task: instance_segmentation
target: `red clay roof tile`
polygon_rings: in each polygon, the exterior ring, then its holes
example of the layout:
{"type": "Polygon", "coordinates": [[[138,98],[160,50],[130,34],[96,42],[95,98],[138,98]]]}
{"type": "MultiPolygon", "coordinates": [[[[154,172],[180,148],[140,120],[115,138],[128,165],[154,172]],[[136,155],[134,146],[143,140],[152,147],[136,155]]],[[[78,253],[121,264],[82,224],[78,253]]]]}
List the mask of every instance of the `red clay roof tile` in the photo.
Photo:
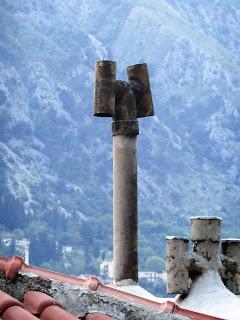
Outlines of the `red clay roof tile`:
{"type": "Polygon", "coordinates": [[[89,276],[85,281],[84,286],[88,287],[91,290],[96,291],[98,288],[101,282],[100,282],[99,278],[98,278],[95,276],[89,276]]]}
{"type": "Polygon", "coordinates": [[[24,294],[24,305],[29,309],[32,314],[39,315],[48,307],[51,306],[58,306],[62,308],[62,305],[50,296],[44,293],[36,291],[29,291],[24,294]]]}
{"type": "Polygon", "coordinates": [[[7,259],[2,257],[0,257],[0,269],[3,270],[4,270],[7,259]]]}
{"type": "Polygon", "coordinates": [[[104,314],[100,313],[90,313],[92,314],[87,314],[84,318],[84,320],[112,320],[113,318],[104,314]]]}
{"type": "Polygon", "coordinates": [[[4,272],[5,270],[5,275],[6,279],[7,279],[11,280],[15,278],[24,263],[24,262],[23,258],[18,256],[13,256],[15,257],[10,258],[5,265],[4,272]]]}
{"type": "Polygon", "coordinates": [[[9,308],[3,313],[2,318],[4,320],[36,320],[39,318],[37,318],[30,313],[24,309],[18,306],[13,306],[9,308]]]}
{"type": "Polygon", "coordinates": [[[80,319],[76,317],[59,307],[57,306],[51,306],[47,308],[46,308],[43,312],[40,317],[41,320],[76,320],[80,319]]]}
{"type": "Polygon", "coordinates": [[[23,307],[23,304],[16,299],[14,298],[2,291],[0,291],[0,314],[4,313],[7,309],[13,306],[18,306],[23,307]]]}

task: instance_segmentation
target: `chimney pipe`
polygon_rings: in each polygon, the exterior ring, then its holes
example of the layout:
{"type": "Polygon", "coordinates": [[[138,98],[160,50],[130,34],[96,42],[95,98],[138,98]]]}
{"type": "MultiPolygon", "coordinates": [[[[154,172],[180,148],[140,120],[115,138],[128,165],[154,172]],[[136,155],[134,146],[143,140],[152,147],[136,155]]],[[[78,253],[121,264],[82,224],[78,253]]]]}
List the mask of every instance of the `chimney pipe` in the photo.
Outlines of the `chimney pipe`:
{"type": "Polygon", "coordinates": [[[240,301],[236,294],[239,294],[239,288],[240,278],[239,274],[240,266],[240,239],[228,239],[222,241],[222,255],[220,255],[220,230],[222,218],[216,217],[210,217],[202,216],[191,218],[192,226],[192,252],[187,253],[187,239],[178,237],[170,237],[168,247],[167,271],[168,293],[183,293],[175,297],[175,303],[182,308],[188,309],[199,312],[207,312],[211,316],[219,317],[223,319],[239,320],[240,301]]]}
{"type": "Polygon", "coordinates": [[[217,217],[203,216],[191,218],[192,226],[192,252],[188,252],[189,242],[188,238],[172,236],[167,238],[167,293],[186,294],[190,288],[190,280],[194,280],[199,275],[207,272],[210,270],[221,271],[222,267],[219,252],[221,218],[217,217]]]}
{"type": "Polygon", "coordinates": [[[221,227],[221,223],[222,219],[218,217],[212,216],[214,217],[208,216],[202,216],[198,217],[191,217],[192,227],[192,235],[193,253],[195,253],[201,257],[206,259],[208,263],[208,269],[214,269],[218,270],[220,262],[219,254],[219,250],[221,227]]]}
{"type": "Polygon", "coordinates": [[[166,237],[167,241],[167,293],[171,294],[175,293],[180,294],[186,294],[189,289],[189,277],[188,266],[187,262],[188,256],[189,242],[188,238],[172,236],[166,237]]]}
{"type": "Polygon", "coordinates": [[[128,77],[128,81],[124,81],[116,80],[116,63],[112,61],[100,61],[96,62],[95,77],[94,116],[112,116],[113,154],[113,263],[114,283],[121,285],[126,285],[138,283],[138,238],[137,233],[138,228],[137,224],[137,136],[139,133],[137,118],[149,116],[154,114],[149,80],[147,66],[146,64],[139,64],[127,67],[128,77]]]}
{"type": "Polygon", "coordinates": [[[222,257],[223,269],[221,275],[224,283],[228,289],[232,292],[237,295],[240,295],[240,239],[224,239],[221,241],[222,257]]]}
{"type": "Polygon", "coordinates": [[[116,77],[116,63],[112,61],[108,61],[97,61],[95,68],[95,75],[94,98],[94,115],[102,117],[111,117],[114,115],[115,101],[115,93],[114,89],[116,77]]]}

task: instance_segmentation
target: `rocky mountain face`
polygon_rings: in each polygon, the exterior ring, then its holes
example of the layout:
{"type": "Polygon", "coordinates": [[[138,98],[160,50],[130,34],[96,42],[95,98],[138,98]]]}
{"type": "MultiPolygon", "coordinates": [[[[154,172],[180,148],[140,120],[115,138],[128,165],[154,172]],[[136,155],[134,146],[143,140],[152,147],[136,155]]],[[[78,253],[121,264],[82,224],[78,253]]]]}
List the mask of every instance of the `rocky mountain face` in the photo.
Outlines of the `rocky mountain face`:
{"type": "Polygon", "coordinates": [[[239,170],[240,166],[240,59],[240,3],[236,0],[193,1],[189,0],[51,0],[0,0],[0,7],[0,166],[0,221],[2,230],[12,232],[17,236],[26,237],[31,240],[30,253],[31,263],[71,272],[97,272],[97,264],[111,248],[112,218],[112,167],[110,119],[92,117],[93,75],[96,60],[109,59],[116,61],[118,66],[118,78],[126,79],[126,65],[144,62],[148,63],[156,116],[140,120],[139,152],[139,225],[140,269],[149,268],[149,259],[164,255],[165,235],[173,233],[185,234],[189,216],[198,215],[217,215],[224,218],[223,232],[225,236],[239,236],[240,184],[239,170]]]}

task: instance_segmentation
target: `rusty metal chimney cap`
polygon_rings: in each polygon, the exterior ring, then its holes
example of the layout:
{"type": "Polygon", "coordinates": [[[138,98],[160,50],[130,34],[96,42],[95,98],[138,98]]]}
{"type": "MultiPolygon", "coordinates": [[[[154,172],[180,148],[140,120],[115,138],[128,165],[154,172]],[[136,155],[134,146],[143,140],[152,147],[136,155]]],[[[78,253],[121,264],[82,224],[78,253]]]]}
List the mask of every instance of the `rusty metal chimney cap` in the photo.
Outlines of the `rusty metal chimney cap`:
{"type": "Polygon", "coordinates": [[[108,79],[114,81],[116,77],[116,62],[109,60],[100,60],[96,62],[95,67],[95,71],[97,71],[97,73],[95,74],[98,78],[99,75],[102,79],[108,79]]]}
{"type": "Polygon", "coordinates": [[[95,64],[108,64],[113,65],[111,64],[116,64],[116,62],[111,60],[99,60],[95,62],[97,63],[95,64]]]}
{"type": "Polygon", "coordinates": [[[112,117],[115,112],[115,92],[116,70],[116,63],[112,61],[108,60],[102,60],[96,62],[95,69],[94,93],[94,116],[103,117],[112,117]]]}
{"type": "Polygon", "coordinates": [[[190,240],[186,237],[178,236],[166,236],[166,240],[179,240],[186,241],[186,242],[190,240]]]}
{"type": "Polygon", "coordinates": [[[217,216],[193,216],[189,218],[192,220],[217,220],[222,221],[222,218],[217,216]]]}
{"type": "Polygon", "coordinates": [[[127,66],[127,70],[129,70],[133,68],[146,68],[147,67],[147,63],[140,63],[136,64],[127,66]]]}

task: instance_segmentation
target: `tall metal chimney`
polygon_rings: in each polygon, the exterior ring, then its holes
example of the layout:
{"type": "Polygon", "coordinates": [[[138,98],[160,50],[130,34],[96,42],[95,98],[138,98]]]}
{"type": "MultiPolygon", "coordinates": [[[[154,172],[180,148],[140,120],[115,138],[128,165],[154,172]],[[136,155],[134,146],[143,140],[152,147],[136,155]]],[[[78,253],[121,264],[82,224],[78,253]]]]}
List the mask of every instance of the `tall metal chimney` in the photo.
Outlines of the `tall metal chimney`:
{"type": "Polygon", "coordinates": [[[137,215],[137,136],[139,133],[137,118],[154,115],[148,72],[146,64],[139,64],[127,67],[128,81],[116,80],[116,63],[112,61],[104,61],[96,62],[95,75],[94,106],[94,116],[112,116],[113,154],[113,257],[114,283],[121,285],[138,283],[138,241],[137,232],[138,228],[137,215]]]}

